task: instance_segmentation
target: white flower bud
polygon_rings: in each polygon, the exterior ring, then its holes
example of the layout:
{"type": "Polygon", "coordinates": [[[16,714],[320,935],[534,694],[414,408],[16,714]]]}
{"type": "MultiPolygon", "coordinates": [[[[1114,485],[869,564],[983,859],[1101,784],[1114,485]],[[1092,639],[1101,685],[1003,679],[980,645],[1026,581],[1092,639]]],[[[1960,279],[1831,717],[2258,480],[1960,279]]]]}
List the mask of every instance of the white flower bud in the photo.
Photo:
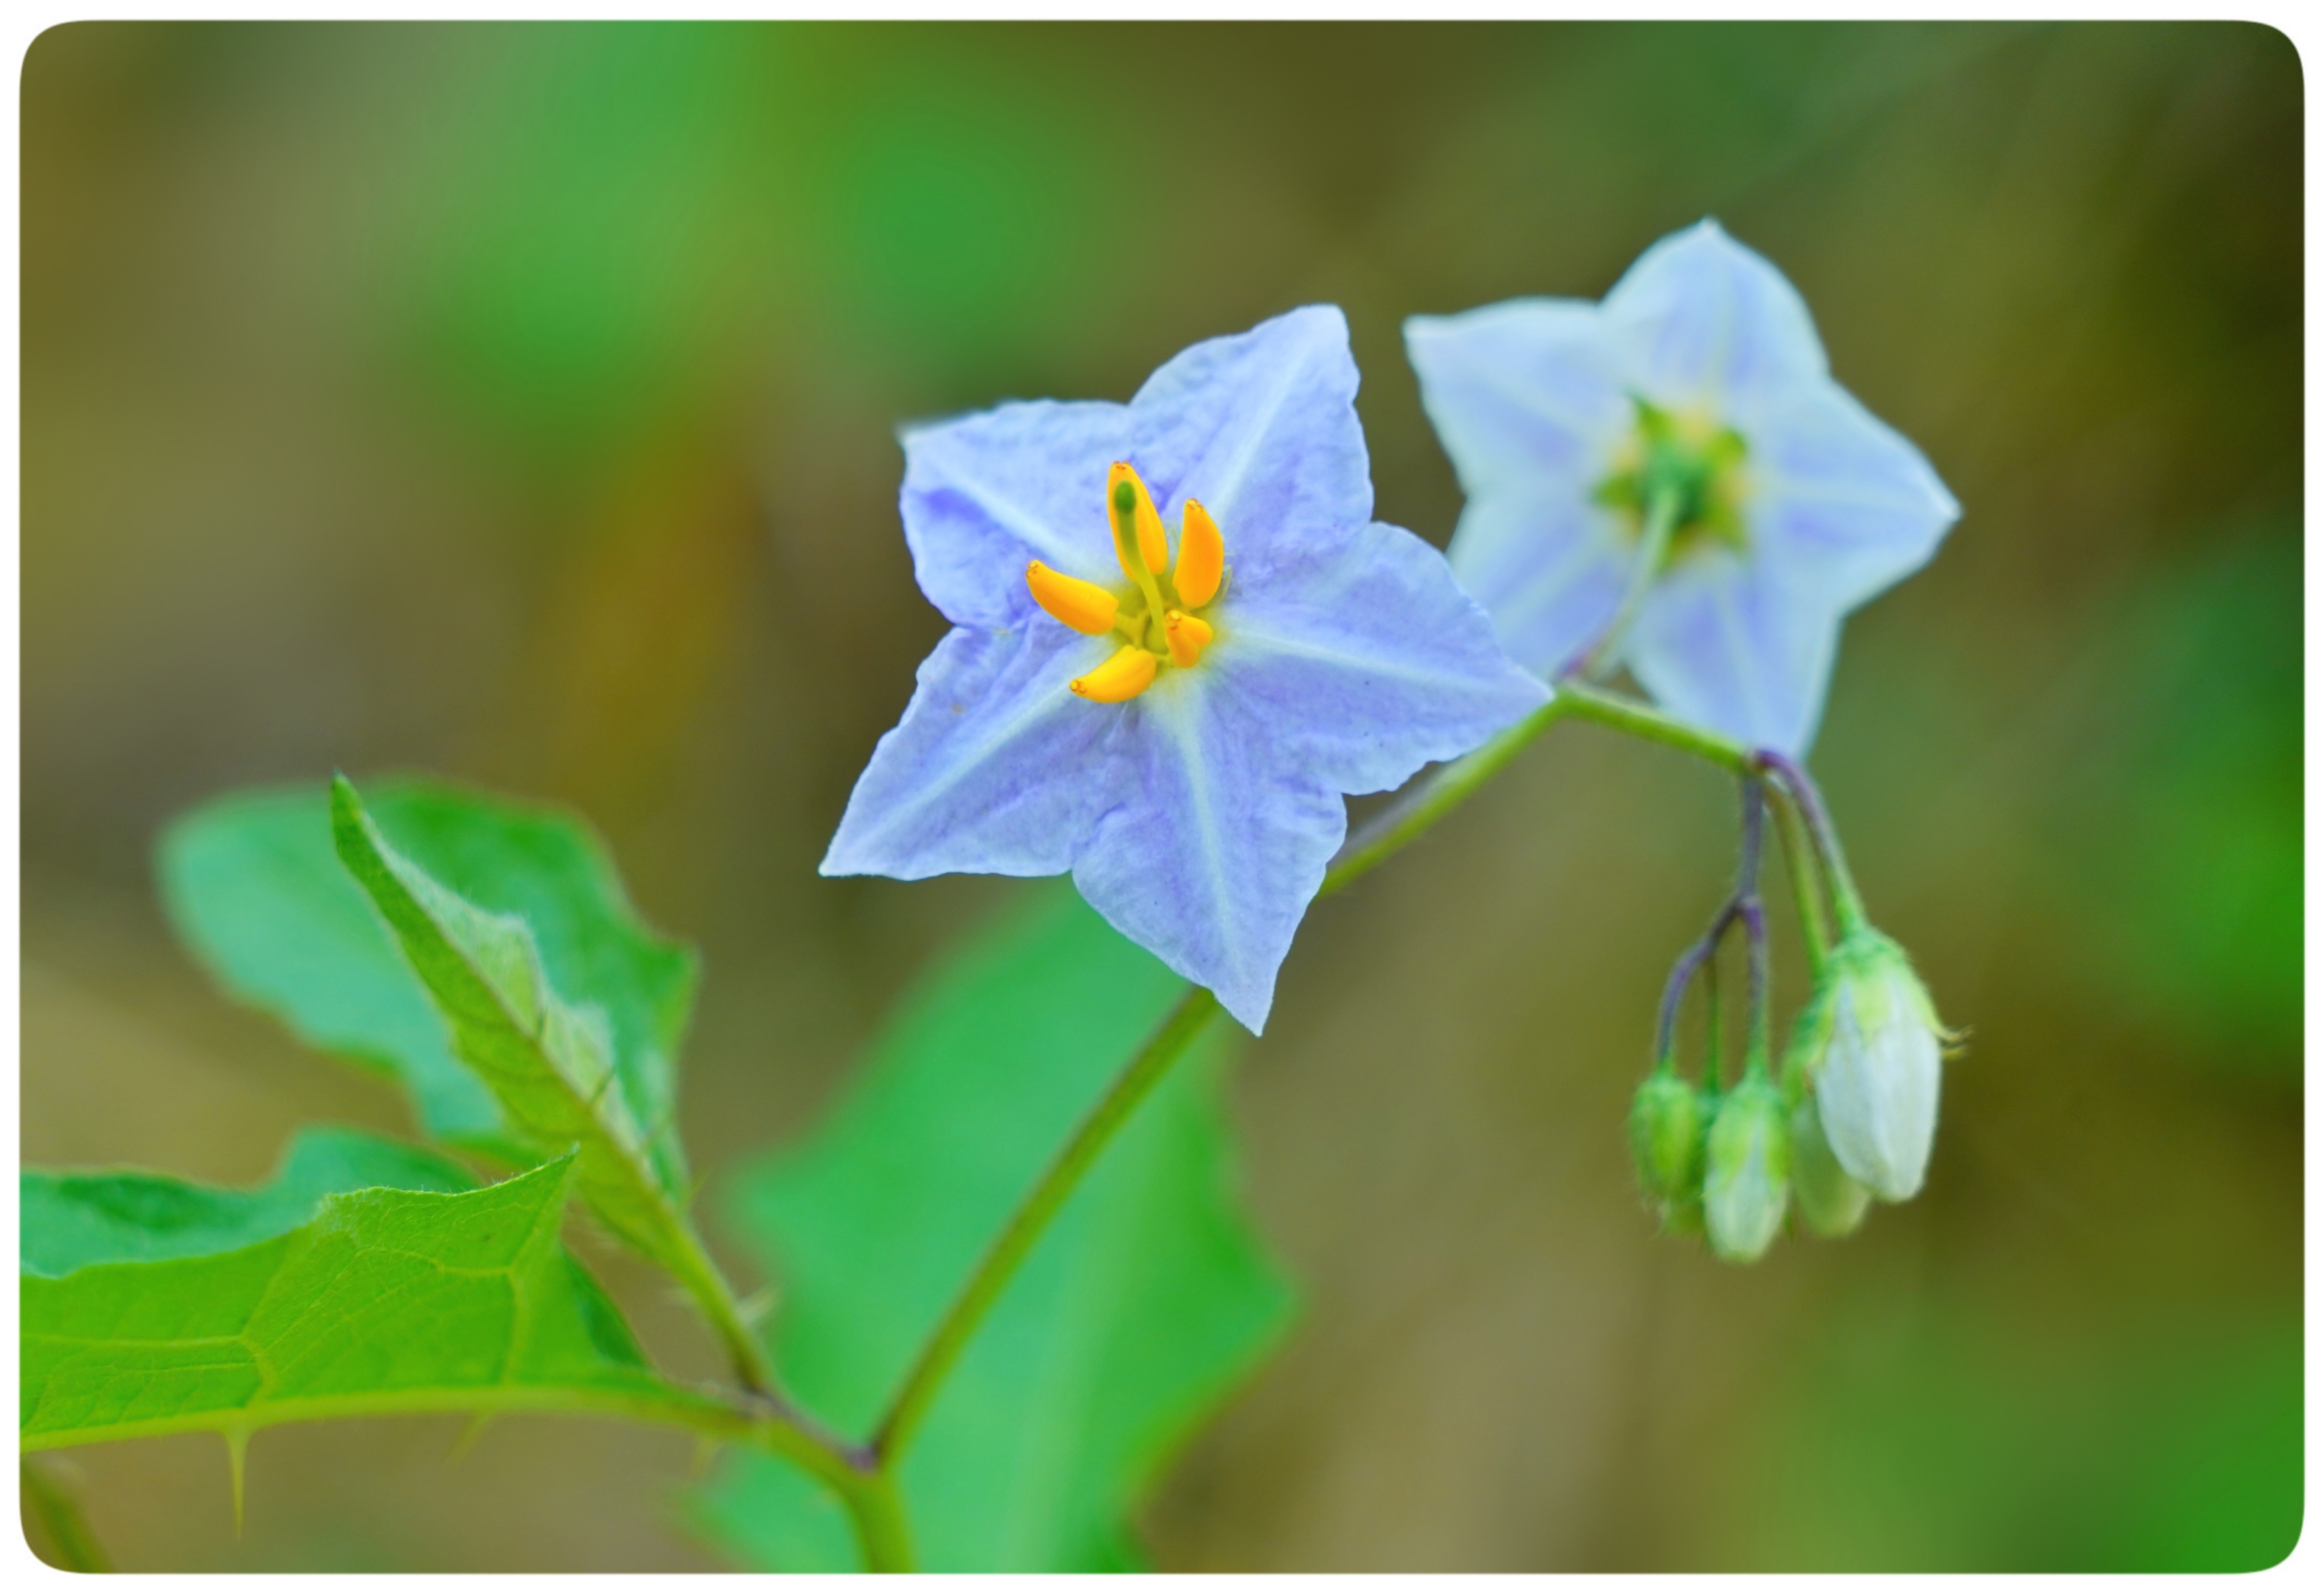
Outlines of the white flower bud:
{"type": "Polygon", "coordinates": [[[1766,1251],[1780,1229],[1788,1199],[1789,1143],[1782,1093],[1762,1075],[1749,1073],[1722,1099],[1707,1139],[1703,1221],[1711,1249],[1724,1260],[1752,1262],[1766,1251]]]}
{"type": "Polygon", "coordinates": [[[1840,1167],[1821,1123],[1814,1094],[1803,1094],[1793,1109],[1790,1122],[1793,1193],[1807,1226],[1818,1235],[1835,1239],[1853,1231],[1860,1223],[1870,1201],[1870,1192],[1840,1167]]]}
{"type": "Polygon", "coordinates": [[[1933,1139],[1941,1069],[1941,1031],[1928,995],[1900,947],[1875,931],[1858,930],[1834,949],[1831,973],[1837,982],[1829,1017],[1830,1036],[1812,1081],[1823,1131],[1841,1168],[1884,1200],[1901,1202],[1916,1193],[1923,1183],[1933,1139]]]}

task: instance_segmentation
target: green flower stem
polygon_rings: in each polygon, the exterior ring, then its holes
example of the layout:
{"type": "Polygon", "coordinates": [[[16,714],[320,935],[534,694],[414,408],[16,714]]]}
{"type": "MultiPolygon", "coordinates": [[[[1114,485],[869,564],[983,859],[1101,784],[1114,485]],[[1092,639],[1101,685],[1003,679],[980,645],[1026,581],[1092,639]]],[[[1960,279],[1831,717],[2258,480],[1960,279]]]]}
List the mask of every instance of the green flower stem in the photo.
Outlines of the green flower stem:
{"type": "MultiPolygon", "coordinates": [[[[946,1375],[1027,1255],[1120,1128],[1216,1011],[1216,1000],[1207,990],[1192,988],[1106,1091],[1011,1215],[921,1350],[874,1434],[871,1448],[881,1469],[890,1469],[912,1438],[946,1375]]],[[[1739,745],[1696,730],[1645,705],[1570,680],[1546,705],[1461,760],[1447,764],[1351,840],[1327,871],[1317,895],[1329,895],[1351,883],[1434,826],[1560,717],[1580,716],[1699,755],[1741,776],[1757,773],[1751,754],[1739,745]]]]}
{"type": "Polygon", "coordinates": [[[943,1380],[1023,1260],[1115,1134],[1219,1009],[1216,999],[1206,988],[1190,988],[1078,1126],[1009,1221],[922,1349],[874,1434],[870,1450],[882,1469],[891,1469],[918,1429],[943,1380]]]}
{"type": "Polygon", "coordinates": [[[1576,712],[1576,703],[1563,690],[1522,722],[1497,734],[1476,751],[1441,767],[1368,823],[1344,844],[1330,866],[1317,894],[1320,899],[1354,882],[1427,830],[1510,761],[1526,745],[1556,721],[1576,712]]]}
{"type": "MultiPolygon", "coordinates": [[[[868,1565],[876,1570],[907,1570],[911,1557],[893,1481],[896,1468],[949,1373],[1033,1248],[1116,1134],[1219,1009],[1215,996],[1200,987],[1190,988],[1090,1110],[1020,1202],[924,1344],[863,1452],[830,1447],[810,1469],[832,1485],[849,1506],[868,1565]]],[[[1554,699],[1468,756],[1443,766],[1354,835],[1329,868],[1317,895],[1327,896],[1353,882],[1422,834],[1467,798],[1550,725],[1567,716],[1585,719],[1694,754],[1746,779],[1747,846],[1756,879],[1758,776],[1771,769],[1795,796],[1803,770],[1788,775],[1742,745],[1682,723],[1655,709],[1571,677],[1558,683],[1554,699]]],[[[1732,904],[1718,927],[1757,911],[1756,898],[1743,909],[1732,904]]]]}
{"type": "Polygon", "coordinates": [[[1793,797],[1812,839],[1832,892],[1840,935],[1865,927],[1869,923],[1838,834],[1815,783],[1803,766],[1788,757],[1771,750],[1761,750],[1752,756],[1757,763],[1776,778],[1793,797]]]}
{"type": "Polygon", "coordinates": [[[1773,782],[1769,793],[1788,868],[1791,889],[1802,923],[1805,958],[1812,984],[1820,980],[1829,953],[1830,931],[1820,868],[1795,797],[1779,782],[1773,782]]]}
{"type": "Polygon", "coordinates": [[[1754,770],[1759,757],[1742,744],[1686,724],[1649,705],[1573,679],[1563,679],[1556,686],[1561,700],[1570,700],[1570,714],[1640,738],[1686,751],[1738,776],[1754,770]]]}

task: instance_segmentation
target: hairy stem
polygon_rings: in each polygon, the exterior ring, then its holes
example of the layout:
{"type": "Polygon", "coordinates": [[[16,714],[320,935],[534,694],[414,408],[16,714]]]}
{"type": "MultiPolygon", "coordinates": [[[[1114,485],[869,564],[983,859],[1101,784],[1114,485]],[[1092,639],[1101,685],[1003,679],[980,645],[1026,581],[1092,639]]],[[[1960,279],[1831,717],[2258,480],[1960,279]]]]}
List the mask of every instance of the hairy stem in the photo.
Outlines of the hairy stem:
{"type": "Polygon", "coordinates": [[[871,1451],[882,1469],[891,1468],[920,1424],[936,1393],[984,1317],[1046,1229],[1122,1125],[1218,1010],[1217,1000],[1206,988],[1190,988],[1087,1114],[1017,1208],[919,1353],[872,1440],[871,1451]]]}
{"type": "Polygon", "coordinates": [[[1375,816],[1347,841],[1333,861],[1318,891],[1319,899],[1346,887],[1422,834],[1508,764],[1523,749],[1555,722],[1577,711],[1574,698],[1562,689],[1549,703],[1465,756],[1438,768],[1375,816]]]}
{"type": "Polygon", "coordinates": [[[1841,935],[1864,926],[1868,921],[1860,896],[1849,871],[1839,835],[1814,781],[1803,766],[1787,756],[1770,749],[1760,749],[1751,755],[1753,763],[1771,773],[1794,801],[1813,842],[1831,890],[1841,935]]]}
{"type": "Polygon", "coordinates": [[[1787,866],[1792,894],[1801,920],[1805,957],[1812,983],[1819,980],[1829,953],[1830,926],[1819,863],[1796,801],[1785,788],[1777,783],[1769,791],[1787,866]]]}
{"type": "MultiPolygon", "coordinates": [[[[1747,773],[1740,780],[1743,799],[1737,885],[1701,937],[1679,955],[1666,981],[1659,1012],[1655,1046],[1656,1064],[1674,1055],[1677,1018],[1685,991],[1699,972],[1715,980],[1713,959],[1729,926],[1743,918],[1758,940],[1750,971],[1753,1024],[1764,1024],[1766,974],[1764,954],[1764,925],[1757,921],[1757,885],[1763,846],[1763,806],[1760,779],[1747,773]]],[[[1719,1082],[1718,1054],[1720,1042],[1715,991],[1712,986],[1707,1077],[1715,1089],[1719,1082]]]]}
{"type": "MultiPolygon", "coordinates": [[[[912,1439],[938,1389],[985,1316],[1047,1228],[1118,1130],[1217,1009],[1210,991],[1192,988],[1114,1080],[1017,1207],[922,1348],[873,1436],[871,1448],[881,1469],[890,1468],[912,1439]]],[[[1684,725],[1651,708],[1576,682],[1566,682],[1548,704],[1462,759],[1443,766],[1351,838],[1327,871],[1318,897],[1343,889],[1426,832],[1561,717],[1583,717],[1690,751],[1743,775],[1751,772],[1750,754],[1738,745],[1684,725]]],[[[1758,833],[1754,825],[1748,838],[1756,862],[1758,833]]]]}
{"type": "MultiPolygon", "coordinates": [[[[912,1562],[894,1471],[949,1373],[1028,1256],[1115,1136],[1219,1009],[1213,992],[1191,987],[1109,1086],[1019,1204],[926,1341],[865,1449],[829,1448],[815,1470],[839,1492],[851,1512],[867,1565],[876,1570],[907,1570],[912,1562]]],[[[1742,778],[1745,798],[1741,871],[1736,892],[1703,939],[1682,961],[1665,1001],[1661,1044],[1667,1046],[1678,993],[1711,955],[1728,926],[1740,917],[1751,936],[1754,1040],[1764,1048],[1766,1021],[1765,926],[1756,892],[1762,843],[1764,797],[1759,774],[1773,757],[1681,723],[1655,709],[1570,676],[1558,683],[1553,700],[1469,755],[1440,768],[1349,839],[1328,870],[1317,895],[1329,895],[1353,882],[1433,827],[1562,717],[1582,718],[1698,756],[1742,778]]],[[[1637,604],[1635,591],[1591,657],[1592,661],[1618,638],[1637,604]]],[[[1790,792],[1792,779],[1775,769],[1790,792]]]]}
{"type": "Polygon", "coordinates": [[[672,1274],[719,1340],[732,1361],[737,1380],[750,1392],[786,1405],[770,1358],[733,1288],[688,1221],[682,1228],[687,1248],[672,1274]]]}
{"type": "Polygon", "coordinates": [[[1560,700],[1567,703],[1569,714],[1651,742],[1683,751],[1738,775],[1752,771],[1757,754],[1740,743],[1684,723],[1644,703],[1569,678],[1556,684],[1560,700]]]}

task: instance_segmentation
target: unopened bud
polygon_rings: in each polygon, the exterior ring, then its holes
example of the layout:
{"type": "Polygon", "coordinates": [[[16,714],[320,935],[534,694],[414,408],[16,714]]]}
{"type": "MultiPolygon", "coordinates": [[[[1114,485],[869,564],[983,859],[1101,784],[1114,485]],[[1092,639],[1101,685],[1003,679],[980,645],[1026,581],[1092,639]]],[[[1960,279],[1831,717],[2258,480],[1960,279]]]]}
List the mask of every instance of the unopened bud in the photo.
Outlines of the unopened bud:
{"type": "Polygon", "coordinates": [[[1829,1035],[1810,1071],[1822,1129],[1841,1169],[1886,1201],[1902,1202],[1917,1193],[1923,1180],[1934,1134],[1941,1077],[1942,1032],[1929,996],[1900,946],[1877,932],[1866,928],[1854,931],[1834,948],[1827,972],[1829,1001],[1820,1027],[1829,1035]]]}
{"type": "Polygon", "coordinates": [[[1723,1098],[1708,1135],[1704,1191],[1704,1223],[1711,1249],[1724,1260],[1749,1263],[1764,1254],[1780,1229],[1788,1197],[1790,1150],[1785,1106],[1780,1091],[1756,1067],[1723,1098]]]}
{"type": "Polygon", "coordinates": [[[1709,1114],[1695,1086],[1666,1068],[1651,1074],[1638,1086],[1630,1112],[1629,1132],[1640,1184],[1650,1202],[1662,1206],[1699,1197],[1709,1114]]]}
{"type": "Polygon", "coordinates": [[[1791,1110],[1790,1124],[1792,1189],[1805,1223],[1813,1232],[1831,1239],[1851,1233],[1860,1223],[1870,1200],[1870,1192],[1846,1172],[1836,1157],[1823,1129],[1815,1096],[1811,1092],[1803,1095],[1791,1110]]]}

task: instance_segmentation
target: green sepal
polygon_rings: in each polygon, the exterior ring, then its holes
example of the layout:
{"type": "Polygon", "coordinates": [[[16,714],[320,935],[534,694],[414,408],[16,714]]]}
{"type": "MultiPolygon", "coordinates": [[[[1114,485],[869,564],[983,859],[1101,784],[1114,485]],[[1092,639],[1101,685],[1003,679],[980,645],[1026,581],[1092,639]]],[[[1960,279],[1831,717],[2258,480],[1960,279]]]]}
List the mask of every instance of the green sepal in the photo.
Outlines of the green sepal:
{"type": "Polygon", "coordinates": [[[1635,1093],[1629,1120],[1631,1147],[1642,1190],[1650,1204],[1667,1220],[1673,1209],[1700,1202],[1706,1139],[1711,1119],[1702,1090],[1666,1068],[1649,1074],[1635,1093]]]}

